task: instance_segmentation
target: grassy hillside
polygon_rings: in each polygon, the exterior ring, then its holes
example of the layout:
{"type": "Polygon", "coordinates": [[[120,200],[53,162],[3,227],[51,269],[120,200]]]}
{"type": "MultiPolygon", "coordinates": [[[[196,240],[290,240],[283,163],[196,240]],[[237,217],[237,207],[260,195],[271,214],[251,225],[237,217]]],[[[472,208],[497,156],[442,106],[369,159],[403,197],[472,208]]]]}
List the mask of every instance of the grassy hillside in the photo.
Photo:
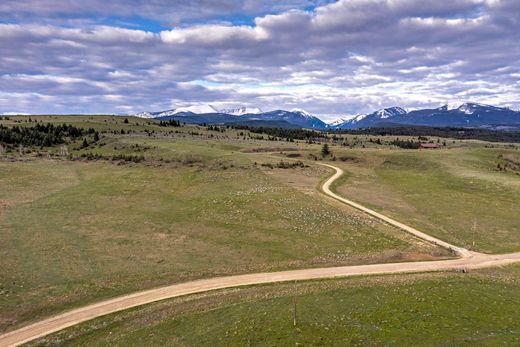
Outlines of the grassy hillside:
{"type": "Polygon", "coordinates": [[[428,152],[399,149],[389,144],[396,138],[359,135],[333,136],[297,140],[224,127],[216,129],[202,126],[163,126],[151,120],[105,116],[4,117],[0,122],[4,126],[32,127],[37,123],[72,124],[86,131],[79,137],[49,147],[8,145],[0,149],[0,268],[9,270],[0,272],[0,330],[4,331],[64,309],[129,292],[192,279],[231,274],[310,267],[441,258],[448,254],[322,195],[315,189],[331,171],[315,164],[326,159],[346,169],[348,174],[335,185],[339,192],[437,236],[464,246],[471,246],[474,236],[477,249],[485,251],[511,251],[520,249],[516,197],[519,191],[519,176],[515,173],[517,149],[512,145],[448,140],[443,150],[428,152]],[[320,152],[323,140],[329,142],[332,155],[322,159],[320,152]]]}
{"type": "Polygon", "coordinates": [[[483,252],[511,252],[520,249],[520,216],[519,211],[520,177],[514,170],[499,170],[498,165],[505,166],[508,159],[518,155],[518,150],[478,147],[470,143],[467,147],[445,149],[432,151],[356,150],[343,153],[350,158],[344,162],[336,162],[348,172],[348,176],[336,185],[336,189],[339,193],[383,212],[447,241],[483,252]]]}
{"type": "MultiPolygon", "coordinates": [[[[232,129],[220,134],[200,127],[162,128],[138,119],[144,127],[155,127],[157,132],[151,135],[136,127],[117,135],[108,127],[99,140],[82,147],[81,142],[69,144],[69,157],[58,155],[61,145],[50,148],[27,148],[21,156],[17,151],[9,152],[0,164],[0,227],[2,237],[0,248],[0,268],[10,270],[0,272],[0,329],[4,330],[26,321],[97,299],[191,279],[230,274],[310,267],[423,259],[446,255],[443,251],[420,242],[393,228],[376,221],[352,209],[331,202],[315,191],[316,184],[327,174],[326,170],[309,166],[289,169],[269,169],[261,163],[276,163],[281,161],[267,152],[299,149],[312,151],[314,147],[299,143],[274,143],[249,138],[232,129]],[[292,185],[282,179],[289,177],[299,185],[292,185]],[[142,158],[133,162],[125,157],[142,158]]],[[[125,124],[121,118],[69,117],[55,121],[74,120],[76,124],[101,129],[107,122],[117,122],[116,127],[125,124]]]]}
{"type": "Polygon", "coordinates": [[[480,270],[469,274],[448,273],[386,276],[272,285],[236,290],[227,290],[168,301],[98,319],[38,341],[33,345],[42,346],[58,344],[101,346],[105,345],[132,346],[146,345],[153,346],[287,346],[292,345],[315,346],[401,346],[405,345],[424,346],[483,346],[516,345],[520,343],[520,323],[517,316],[520,305],[520,266],[501,269],[480,270]],[[296,307],[296,326],[294,326],[294,307],[296,307]]]}

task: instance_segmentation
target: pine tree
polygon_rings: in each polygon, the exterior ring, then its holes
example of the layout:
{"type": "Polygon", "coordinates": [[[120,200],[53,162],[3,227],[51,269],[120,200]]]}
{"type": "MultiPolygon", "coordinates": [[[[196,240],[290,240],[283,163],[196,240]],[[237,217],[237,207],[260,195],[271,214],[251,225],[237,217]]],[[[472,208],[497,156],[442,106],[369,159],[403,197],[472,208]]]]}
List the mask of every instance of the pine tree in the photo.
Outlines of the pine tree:
{"type": "Polygon", "coordinates": [[[331,152],[329,148],[328,144],[325,143],[322,148],[321,152],[323,157],[327,156],[331,154],[331,152]]]}

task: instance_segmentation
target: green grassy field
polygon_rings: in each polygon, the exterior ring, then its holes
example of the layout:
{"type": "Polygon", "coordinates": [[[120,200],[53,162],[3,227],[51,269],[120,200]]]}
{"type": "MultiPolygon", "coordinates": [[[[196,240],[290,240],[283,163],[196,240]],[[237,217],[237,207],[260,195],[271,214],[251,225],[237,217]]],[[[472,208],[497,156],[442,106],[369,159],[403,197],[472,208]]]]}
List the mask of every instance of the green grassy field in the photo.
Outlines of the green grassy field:
{"type": "MultiPolygon", "coordinates": [[[[82,139],[55,147],[12,148],[0,155],[0,268],[9,270],[0,272],[0,331],[5,331],[69,308],[138,290],[195,279],[223,275],[310,267],[419,260],[448,257],[447,252],[427,244],[320,194],[316,188],[333,172],[319,165],[321,144],[282,140],[268,141],[246,131],[231,129],[214,131],[202,126],[160,127],[156,122],[132,118],[126,124],[121,117],[38,116],[0,119],[2,125],[34,126],[35,122],[70,123],[102,132],[98,142],[89,137],[87,146],[82,146],[82,139]],[[291,162],[303,161],[302,167],[278,168],[280,161],[291,162]]],[[[334,186],[340,193],[448,241],[468,247],[475,238],[477,250],[494,252],[517,251],[520,247],[519,219],[517,198],[520,188],[520,178],[513,171],[497,171],[497,163],[516,158],[517,151],[505,145],[492,145],[476,141],[450,142],[446,149],[429,152],[408,151],[377,144],[369,136],[358,136],[350,140],[353,148],[330,144],[336,164],[348,172],[334,186]]],[[[197,340],[185,340],[185,344],[197,344],[197,340]]]]}
{"type": "Polygon", "coordinates": [[[514,155],[519,150],[477,147],[473,144],[466,147],[427,151],[369,150],[355,150],[344,153],[351,159],[335,162],[347,171],[347,177],[336,185],[335,189],[341,194],[414,226],[440,238],[458,245],[484,252],[510,252],[520,250],[520,216],[519,212],[520,176],[513,172],[497,171],[497,164],[501,161],[500,156],[514,155]]]}
{"type": "Polygon", "coordinates": [[[298,346],[405,346],[511,346],[520,344],[520,322],[517,317],[520,306],[520,266],[506,268],[481,270],[469,274],[447,273],[367,277],[337,280],[282,284],[221,291],[171,300],[101,318],[64,331],[35,342],[36,346],[56,345],[125,346],[298,346]],[[296,326],[294,326],[294,309],[296,305],[296,326]]]}
{"type": "MultiPolygon", "coordinates": [[[[9,270],[0,272],[0,329],[5,330],[24,322],[95,300],[133,291],[198,278],[230,274],[310,267],[424,259],[448,255],[439,249],[420,242],[393,228],[376,221],[350,208],[336,204],[317,193],[316,184],[329,173],[321,168],[267,169],[259,163],[280,161],[268,153],[251,151],[268,145],[267,141],[253,141],[230,133],[223,140],[208,136],[208,131],[194,127],[184,127],[170,137],[138,134],[106,135],[97,143],[85,148],[69,147],[76,160],[36,155],[39,148],[21,157],[14,153],[11,160],[0,162],[0,231],[2,236],[0,267],[9,270]],[[142,154],[146,159],[139,163],[116,160],[84,160],[84,152],[107,156],[119,154],[142,154]],[[207,135],[190,135],[194,130],[207,135]],[[291,186],[287,178],[300,184],[291,186]]],[[[277,150],[292,149],[313,150],[300,144],[276,143],[277,150]]]]}

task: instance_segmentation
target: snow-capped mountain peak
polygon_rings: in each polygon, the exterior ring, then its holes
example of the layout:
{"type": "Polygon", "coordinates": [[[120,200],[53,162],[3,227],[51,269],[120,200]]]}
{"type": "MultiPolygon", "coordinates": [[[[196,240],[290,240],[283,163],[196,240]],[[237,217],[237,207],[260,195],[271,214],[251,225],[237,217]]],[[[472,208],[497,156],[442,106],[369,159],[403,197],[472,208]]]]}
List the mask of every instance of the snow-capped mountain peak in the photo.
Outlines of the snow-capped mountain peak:
{"type": "Polygon", "coordinates": [[[335,127],[348,121],[352,117],[347,118],[345,117],[341,117],[337,119],[329,122],[327,124],[332,127],[335,127]]]}
{"type": "Polygon", "coordinates": [[[140,117],[162,119],[183,118],[185,122],[197,124],[258,124],[262,126],[262,122],[270,126],[311,128],[322,129],[350,129],[388,126],[392,124],[443,127],[441,126],[462,127],[488,127],[494,129],[500,129],[505,127],[513,129],[520,129],[520,112],[506,108],[470,102],[463,103],[450,103],[438,108],[407,110],[400,107],[385,108],[368,114],[359,114],[355,116],[343,115],[337,120],[327,123],[301,109],[293,109],[289,111],[281,109],[265,112],[257,108],[246,106],[223,110],[218,110],[211,105],[196,105],[159,112],[142,112],[136,115],[140,117]]]}
{"type": "Polygon", "coordinates": [[[475,104],[465,103],[458,108],[457,109],[457,110],[469,115],[469,114],[473,114],[475,110],[475,104]]]}
{"type": "Polygon", "coordinates": [[[190,113],[198,114],[202,114],[215,113],[219,112],[218,109],[208,104],[201,104],[199,105],[193,105],[185,107],[181,107],[174,110],[174,114],[186,112],[185,113],[191,112],[190,113]]]}
{"type": "Polygon", "coordinates": [[[459,107],[459,110],[467,114],[472,114],[476,112],[478,110],[484,110],[484,112],[491,112],[503,110],[503,108],[493,106],[485,104],[477,103],[465,103],[459,107]]]}
{"type": "Polygon", "coordinates": [[[453,102],[445,105],[439,108],[440,110],[451,111],[457,111],[469,115],[473,114],[479,109],[486,109],[486,112],[488,112],[500,110],[500,108],[484,104],[472,102],[453,102]]]}
{"type": "Polygon", "coordinates": [[[260,108],[256,107],[252,107],[243,106],[235,108],[223,109],[219,110],[219,113],[229,114],[230,115],[241,116],[247,114],[259,114],[263,112],[260,108]]]}
{"type": "Polygon", "coordinates": [[[356,116],[351,120],[354,123],[358,122],[362,120],[368,116],[368,114],[360,114],[356,116]]]}
{"type": "Polygon", "coordinates": [[[396,116],[406,114],[407,112],[403,108],[399,107],[393,107],[389,108],[386,108],[379,110],[376,112],[377,116],[381,119],[385,119],[396,116]]]}
{"type": "Polygon", "coordinates": [[[370,114],[359,114],[353,117],[346,119],[338,124],[330,125],[337,128],[350,128],[357,127],[360,125],[364,126],[379,122],[387,119],[396,117],[407,114],[407,111],[400,107],[393,107],[381,109],[370,114]]]}
{"type": "Polygon", "coordinates": [[[459,109],[463,104],[464,106],[464,102],[450,102],[442,107],[440,107],[446,109],[447,111],[459,109]]]}
{"type": "Polygon", "coordinates": [[[141,112],[136,114],[135,113],[135,117],[151,119],[151,118],[155,118],[157,115],[157,114],[150,112],[141,112]]]}
{"type": "Polygon", "coordinates": [[[294,113],[298,113],[306,117],[312,117],[312,115],[308,112],[302,109],[297,108],[293,108],[290,112],[294,113]]]}
{"type": "Polygon", "coordinates": [[[144,118],[156,118],[161,117],[172,116],[181,113],[205,114],[212,113],[217,113],[218,111],[214,106],[208,105],[200,104],[202,105],[195,105],[177,108],[164,111],[156,112],[142,112],[134,115],[137,117],[144,118]]]}

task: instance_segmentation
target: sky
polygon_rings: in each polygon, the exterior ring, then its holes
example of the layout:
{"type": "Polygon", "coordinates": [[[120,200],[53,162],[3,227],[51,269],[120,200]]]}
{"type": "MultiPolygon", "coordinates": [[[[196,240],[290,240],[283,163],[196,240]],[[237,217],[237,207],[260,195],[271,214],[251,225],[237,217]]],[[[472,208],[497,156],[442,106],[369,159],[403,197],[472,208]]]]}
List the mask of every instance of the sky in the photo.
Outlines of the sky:
{"type": "Polygon", "coordinates": [[[441,1],[419,0],[153,0],[1,0],[0,5],[0,113],[61,114],[82,113],[131,114],[143,111],[159,111],[196,104],[211,104],[217,107],[255,106],[265,110],[301,108],[326,120],[373,111],[384,107],[399,106],[409,109],[440,106],[447,103],[470,101],[520,109],[520,0],[459,0],[441,1]]]}

